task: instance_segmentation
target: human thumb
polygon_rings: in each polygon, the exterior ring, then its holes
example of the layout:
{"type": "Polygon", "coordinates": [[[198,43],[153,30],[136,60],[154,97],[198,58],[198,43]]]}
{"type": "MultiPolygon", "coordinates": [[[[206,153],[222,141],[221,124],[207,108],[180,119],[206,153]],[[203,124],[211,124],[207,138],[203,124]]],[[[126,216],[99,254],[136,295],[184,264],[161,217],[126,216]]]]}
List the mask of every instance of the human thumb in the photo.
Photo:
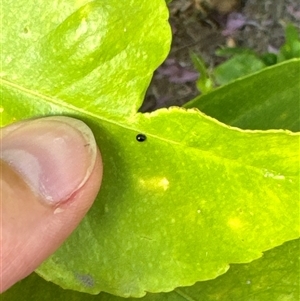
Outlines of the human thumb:
{"type": "Polygon", "coordinates": [[[102,176],[102,164],[101,157],[91,130],[81,121],[67,117],[48,117],[38,119],[19,122],[1,129],[1,149],[0,164],[1,168],[0,183],[0,204],[1,208],[0,223],[0,293],[6,290],[16,282],[27,276],[58,248],[77,226],[93,203],[100,187],[102,176]]]}

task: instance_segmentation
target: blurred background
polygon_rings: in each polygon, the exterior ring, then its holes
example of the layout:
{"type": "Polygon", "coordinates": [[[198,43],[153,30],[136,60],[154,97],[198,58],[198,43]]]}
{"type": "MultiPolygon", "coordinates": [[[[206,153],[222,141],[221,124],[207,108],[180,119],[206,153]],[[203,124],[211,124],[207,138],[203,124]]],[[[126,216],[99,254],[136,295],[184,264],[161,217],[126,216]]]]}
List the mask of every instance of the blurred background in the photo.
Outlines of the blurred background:
{"type": "Polygon", "coordinates": [[[201,93],[197,87],[197,80],[202,75],[190,56],[195,55],[200,58],[208,73],[227,59],[223,56],[217,55],[216,51],[227,47],[253,50],[260,55],[266,53],[277,54],[280,48],[285,42],[285,29],[288,24],[292,24],[299,33],[300,29],[300,2],[295,0],[178,0],[174,0],[168,4],[170,12],[170,20],[173,36],[171,51],[167,59],[156,71],[140,111],[147,112],[163,107],[168,107],[174,105],[182,105],[201,93]]]}

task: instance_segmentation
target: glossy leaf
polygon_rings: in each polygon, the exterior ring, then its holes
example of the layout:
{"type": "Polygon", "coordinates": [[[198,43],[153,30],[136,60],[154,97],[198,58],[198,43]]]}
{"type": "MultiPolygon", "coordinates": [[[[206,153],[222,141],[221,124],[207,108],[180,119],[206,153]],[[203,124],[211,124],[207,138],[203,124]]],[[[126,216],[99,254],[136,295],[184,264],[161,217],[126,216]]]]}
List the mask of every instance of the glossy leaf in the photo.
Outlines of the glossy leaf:
{"type": "MultiPolygon", "coordinates": [[[[167,21],[168,13],[163,0],[155,0],[150,3],[139,0],[128,2],[112,0],[92,1],[88,0],[32,1],[18,1],[2,0],[1,5],[1,11],[3,15],[1,26],[1,77],[8,94],[20,90],[39,98],[53,98],[58,102],[62,100],[71,107],[79,103],[90,112],[103,115],[128,116],[135,113],[142,103],[144,93],[150,81],[153,71],[165,57],[170,47],[170,29],[167,21]]],[[[28,116],[21,112],[23,118],[28,116]]]]}
{"type": "Polygon", "coordinates": [[[229,263],[250,261],[261,256],[261,252],[299,235],[298,193],[299,159],[299,135],[283,132],[243,132],[228,128],[203,116],[197,111],[174,110],[161,110],[151,114],[139,114],[126,123],[112,124],[99,118],[96,125],[88,122],[94,131],[102,152],[106,171],[99,199],[72,237],[38,272],[46,278],[67,287],[93,292],[101,290],[124,296],[142,296],[145,291],[155,292],[168,291],[179,285],[189,285],[196,281],[214,278],[227,270],[229,263]],[[145,142],[136,142],[137,133],[143,133],[148,137],[145,142]]]}
{"type": "Polygon", "coordinates": [[[198,97],[186,104],[185,107],[190,108],[194,107],[199,109],[203,112],[227,124],[245,129],[259,129],[263,130],[270,129],[288,129],[294,131],[300,131],[300,83],[299,79],[300,75],[300,59],[294,59],[265,69],[260,72],[244,78],[230,84],[221,87],[209,94],[198,97]]]}
{"type": "MultiPolygon", "coordinates": [[[[268,300],[281,301],[285,300],[290,301],[296,300],[300,297],[299,284],[299,271],[300,265],[299,240],[294,240],[265,253],[263,257],[248,264],[238,265],[232,265],[230,269],[226,274],[221,276],[216,279],[196,284],[192,287],[181,288],[176,291],[183,298],[171,299],[174,301],[182,301],[186,300],[201,301],[214,301],[218,300],[227,301],[264,301],[268,300]]],[[[159,301],[165,301],[162,297],[159,301]]]]}
{"type": "Polygon", "coordinates": [[[248,262],[260,257],[262,252],[299,236],[299,194],[299,134],[286,131],[244,131],[229,127],[197,111],[177,108],[163,109],[150,114],[136,113],[152,73],[168,52],[170,31],[166,21],[167,13],[164,1],[146,2],[139,0],[124,3],[119,1],[62,1],[58,3],[12,2],[5,0],[1,4],[5,11],[3,23],[3,40],[8,47],[3,53],[1,88],[2,102],[2,125],[26,118],[49,115],[62,114],[82,119],[92,128],[101,151],[104,163],[104,175],[102,188],[94,205],[79,227],[60,249],[37,270],[40,275],[66,288],[93,293],[103,291],[122,296],[142,296],[147,292],[171,291],[178,286],[190,285],[197,281],[211,279],[227,271],[229,263],[248,262]],[[144,141],[136,141],[137,135],[145,135],[144,141]]]}
{"type": "Polygon", "coordinates": [[[43,295],[43,301],[66,301],[133,301],[137,300],[144,301],[214,301],[218,300],[227,301],[261,301],[272,300],[276,301],[283,300],[297,300],[299,297],[299,240],[294,240],[287,243],[270,251],[266,252],[263,257],[248,264],[232,265],[227,273],[213,280],[202,282],[198,282],[194,286],[179,288],[174,291],[169,293],[153,294],[147,294],[144,298],[138,299],[132,298],[126,299],[103,293],[93,296],[67,290],[63,290],[54,284],[46,282],[34,273],[1,296],[1,301],[19,301],[21,292],[23,300],[40,301],[43,295]]]}
{"type": "Polygon", "coordinates": [[[237,54],[223,63],[216,67],[213,72],[214,77],[217,84],[222,85],[227,84],[237,79],[263,69],[266,65],[264,63],[257,55],[250,53],[246,53],[237,54]]]}
{"type": "Polygon", "coordinates": [[[130,122],[148,136],[144,143],[136,142],[135,137],[139,132],[119,124],[113,124],[99,119],[96,127],[93,121],[88,122],[96,134],[103,156],[106,172],[99,198],[81,225],[67,242],[38,272],[45,277],[64,286],[96,293],[101,290],[124,296],[141,296],[145,290],[154,292],[170,290],[179,285],[189,285],[195,281],[213,278],[226,271],[230,262],[247,262],[259,257],[261,251],[272,248],[286,240],[298,237],[298,183],[298,136],[283,132],[246,132],[230,129],[195,112],[173,109],[173,111],[163,110],[153,114],[138,115],[130,122]],[[161,126],[168,119],[168,127],[161,126]],[[286,147],[277,148],[279,144],[286,147]]]}

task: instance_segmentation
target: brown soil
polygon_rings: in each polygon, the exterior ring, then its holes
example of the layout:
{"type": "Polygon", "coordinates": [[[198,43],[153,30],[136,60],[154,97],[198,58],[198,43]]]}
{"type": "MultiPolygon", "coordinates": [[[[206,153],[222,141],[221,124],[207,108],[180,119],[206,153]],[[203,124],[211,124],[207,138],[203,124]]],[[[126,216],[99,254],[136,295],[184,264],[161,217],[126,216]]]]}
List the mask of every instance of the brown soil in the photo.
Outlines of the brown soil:
{"type": "Polygon", "coordinates": [[[169,4],[170,14],[170,19],[173,35],[173,39],[171,51],[167,59],[155,73],[151,84],[149,88],[143,105],[141,111],[152,111],[162,107],[167,107],[175,105],[181,105],[195,97],[199,92],[196,87],[195,83],[197,75],[190,58],[190,51],[200,54],[210,68],[213,68],[225,59],[215,56],[215,51],[222,46],[232,46],[245,47],[253,49],[260,53],[271,51],[277,51],[284,42],[284,28],[286,24],[293,23],[299,30],[300,26],[300,3],[296,0],[251,0],[241,1],[240,9],[226,14],[217,11],[199,10],[199,6],[194,4],[200,0],[174,0],[169,4]],[[230,20],[238,18],[242,19],[241,26],[235,30],[230,29],[230,20]]]}

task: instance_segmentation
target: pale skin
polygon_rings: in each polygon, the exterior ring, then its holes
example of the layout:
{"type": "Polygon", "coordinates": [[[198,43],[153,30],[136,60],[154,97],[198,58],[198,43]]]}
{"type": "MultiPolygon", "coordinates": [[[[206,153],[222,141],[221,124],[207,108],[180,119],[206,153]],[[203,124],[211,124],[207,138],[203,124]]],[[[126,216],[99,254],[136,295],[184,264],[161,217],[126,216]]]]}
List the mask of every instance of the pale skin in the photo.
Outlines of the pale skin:
{"type": "MultiPolygon", "coordinates": [[[[0,160],[1,173],[0,174],[0,204],[1,208],[0,217],[0,293],[4,292],[14,284],[31,273],[48,257],[58,249],[58,248],[78,225],[92,205],[96,197],[100,187],[102,176],[102,162],[99,150],[95,145],[96,152],[95,159],[91,170],[83,185],[76,190],[66,199],[58,200],[53,204],[44,199],[42,195],[33,190],[31,186],[23,179],[23,175],[16,171],[7,160],[0,160]]],[[[1,153],[4,147],[7,128],[1,128],[1,153]]],[[[57,176],[55,182],[63,181],[57,176]]],[[[74,173],[79,166],[74,166],[74,173]]],[[[51,124],[46,128],[51,130],[51,124]]],[[[68,133],[68,128],[64,133],[68,133]]],[[[72,163],[70,168],[73,169],[72,163]]],[[[63,172],[59,173],[63,176],[63,172]]]]}

